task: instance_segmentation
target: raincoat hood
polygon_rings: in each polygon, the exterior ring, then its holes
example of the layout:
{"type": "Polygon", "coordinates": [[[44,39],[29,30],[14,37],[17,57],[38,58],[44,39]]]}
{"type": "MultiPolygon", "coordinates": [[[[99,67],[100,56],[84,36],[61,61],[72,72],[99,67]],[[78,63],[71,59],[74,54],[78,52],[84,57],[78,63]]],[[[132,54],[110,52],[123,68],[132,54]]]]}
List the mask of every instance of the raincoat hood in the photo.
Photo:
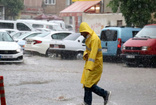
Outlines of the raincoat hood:
{"type": "Polygon", "coordinates": [[[91,36],[94,32],[86,22],[82,22],[80,25],[79,31],[82,32],[88,32],[91,36]]]}

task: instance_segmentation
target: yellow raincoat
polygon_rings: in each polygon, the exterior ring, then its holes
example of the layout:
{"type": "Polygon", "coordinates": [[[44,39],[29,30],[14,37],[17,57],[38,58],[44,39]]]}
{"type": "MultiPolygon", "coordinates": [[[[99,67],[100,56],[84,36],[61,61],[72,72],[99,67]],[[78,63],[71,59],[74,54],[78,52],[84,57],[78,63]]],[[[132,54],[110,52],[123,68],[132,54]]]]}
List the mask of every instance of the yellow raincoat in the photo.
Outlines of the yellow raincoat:
{"type": "Polygon", "coordinates": [[[81,80],[82,85],[89,88],[93,86],[91,85],[97,84],[101,77],[102,72],[103,68],[103,57],[102,53],[101,42],[99,38],[96,34],[90,27],[87,23],[83,22],[82,22],[80,26],[80,30],[78,31],[83,32],[88,32],[89,34],[86,39],[86,43],[85,41],[86,46],[86,50],[84,51],[83,58],[86,61],[85,64],[81,80]],[[88,54],[88,58],[85,57],[86,54],[88,54]]]}

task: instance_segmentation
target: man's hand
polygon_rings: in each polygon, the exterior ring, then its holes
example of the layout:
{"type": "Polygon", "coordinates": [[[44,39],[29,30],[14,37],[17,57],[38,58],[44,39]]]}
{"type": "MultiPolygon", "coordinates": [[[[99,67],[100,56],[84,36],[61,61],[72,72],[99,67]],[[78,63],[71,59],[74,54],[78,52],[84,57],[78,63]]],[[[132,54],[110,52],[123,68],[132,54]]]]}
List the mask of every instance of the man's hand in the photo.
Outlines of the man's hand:
{"type": "Polygon", "coordinates": [[[84,54],[86,55],[84,56],[87,61],[88,59],[88,54],[84,54]]]}

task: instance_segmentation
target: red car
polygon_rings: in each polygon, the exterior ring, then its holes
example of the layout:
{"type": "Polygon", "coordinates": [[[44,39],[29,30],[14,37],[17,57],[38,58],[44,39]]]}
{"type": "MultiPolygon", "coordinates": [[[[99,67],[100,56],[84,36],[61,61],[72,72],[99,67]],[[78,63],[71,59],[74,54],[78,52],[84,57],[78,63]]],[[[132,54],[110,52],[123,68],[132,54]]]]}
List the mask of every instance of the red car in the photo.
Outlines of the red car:
{"type": "Polygon", "coordinates": [[[137,34],[135,37],[130,39],[123,44],[122,49],[122,53],[121,55],[124,63],[125,63],[129,66],[143,64],[144,66],[151,65],[151,64],[154,65],[156,64],[156,24],[152,24],[144,26],[142,30],[138,33],[137,34]]]}

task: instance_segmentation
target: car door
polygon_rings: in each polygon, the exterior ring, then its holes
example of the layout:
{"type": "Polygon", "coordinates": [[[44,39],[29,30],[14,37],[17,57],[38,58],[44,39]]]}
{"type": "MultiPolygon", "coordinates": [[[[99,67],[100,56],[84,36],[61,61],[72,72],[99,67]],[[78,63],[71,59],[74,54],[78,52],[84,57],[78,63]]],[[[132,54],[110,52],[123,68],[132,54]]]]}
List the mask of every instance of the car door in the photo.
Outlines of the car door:
{"type": "Polygon", "coordinates": [[[116,56],[117,52],[118,40],[118,31],[117,30],[107,29],[105,31],[104,29],[101,33],[100,37],[101,41],[102,49],[103,56],[116,56]]]}
{"type": "Polygon", "coordinates": [[[79,36],[77,40],[75,41],[76,47],[75,46],[76,49],[74,50],[80,51],[84,51],[86,47],[85,44],[85,38],[83,36],[79,36]]]}

